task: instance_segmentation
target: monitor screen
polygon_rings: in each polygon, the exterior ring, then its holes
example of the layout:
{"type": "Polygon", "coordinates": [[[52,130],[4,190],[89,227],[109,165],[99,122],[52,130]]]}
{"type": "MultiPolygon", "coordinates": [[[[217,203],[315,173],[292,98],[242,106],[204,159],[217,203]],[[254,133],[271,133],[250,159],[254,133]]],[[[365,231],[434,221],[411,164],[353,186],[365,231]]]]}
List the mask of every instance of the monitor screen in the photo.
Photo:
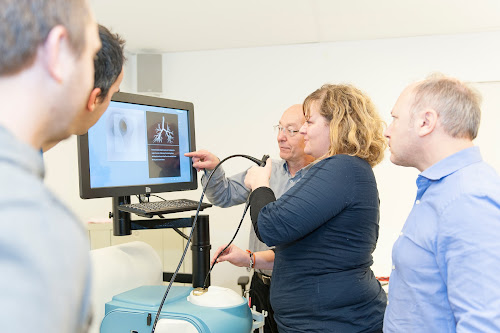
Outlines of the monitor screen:
{"type": "Polygon", "coordinates": [[[80,178],[80,197],[88,198],[112,197],[196,189],[197,185],[196,171],[192,166],[190,158],[184,156],[184,152],[195,151],[194,110],[192,103],[126,93],[115,93],[106,111],[96,124],[84,135],[78,137],[79,172],[80,178]]]}

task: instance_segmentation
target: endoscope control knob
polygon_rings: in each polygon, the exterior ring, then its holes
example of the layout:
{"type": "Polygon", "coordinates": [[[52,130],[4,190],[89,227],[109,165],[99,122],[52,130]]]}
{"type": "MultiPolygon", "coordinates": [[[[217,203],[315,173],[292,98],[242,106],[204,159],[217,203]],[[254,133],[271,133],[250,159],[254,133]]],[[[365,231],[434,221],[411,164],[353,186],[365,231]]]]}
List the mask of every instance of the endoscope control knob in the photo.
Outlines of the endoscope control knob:
{"type": "Polygon", "coordinates": [[[267,159],[271,156],[268,155],[263,155],[261,163],[260,162],[259,166],[264,167],[266,164],[267,159]]]}

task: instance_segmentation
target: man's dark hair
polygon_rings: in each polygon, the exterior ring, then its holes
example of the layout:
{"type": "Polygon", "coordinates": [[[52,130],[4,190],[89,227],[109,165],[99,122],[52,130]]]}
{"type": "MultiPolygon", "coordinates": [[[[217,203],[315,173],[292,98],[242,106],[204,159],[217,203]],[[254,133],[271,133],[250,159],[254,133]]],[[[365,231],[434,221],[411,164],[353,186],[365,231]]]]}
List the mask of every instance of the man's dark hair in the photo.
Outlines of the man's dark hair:
{"type": "Polygon", "coordinates": [[[94,62],[95,71],[94,84],[94,88],[101,88],[101,93],[98,98],[100,100],[104,99],[107,95],[111,86],[113,85],[122,71],[123,66],[125,59],[123,50],[125,42],[118,34],[111,33],[106,27],[99,25],[99,35],[101,40],[102,46],[97,54],[97,58],[94,62]]]}

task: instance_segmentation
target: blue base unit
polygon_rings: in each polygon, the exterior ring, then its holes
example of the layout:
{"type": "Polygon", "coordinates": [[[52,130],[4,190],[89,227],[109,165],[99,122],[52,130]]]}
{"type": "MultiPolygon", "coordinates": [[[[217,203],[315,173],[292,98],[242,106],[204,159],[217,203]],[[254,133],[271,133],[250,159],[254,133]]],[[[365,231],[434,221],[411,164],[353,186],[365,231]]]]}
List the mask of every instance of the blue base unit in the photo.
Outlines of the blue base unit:
{"type": "MultiPolygon", "coordinates": [[[[228,306],[199,306],[188,300],[193,287],[172,286],[161,312],[155,333],[170,332],[227,333],[249,333],[252,329],[252,314],[245,298],[241,297],[241,304],[228,306]]],[[[105,316],[101,325],[101,333],[114,333],[118,332],[135,333],[151,333],[155,318],[162,299],[166,290],[166,286],[143,286],[117,295],[105,305],[105,316]]]]}

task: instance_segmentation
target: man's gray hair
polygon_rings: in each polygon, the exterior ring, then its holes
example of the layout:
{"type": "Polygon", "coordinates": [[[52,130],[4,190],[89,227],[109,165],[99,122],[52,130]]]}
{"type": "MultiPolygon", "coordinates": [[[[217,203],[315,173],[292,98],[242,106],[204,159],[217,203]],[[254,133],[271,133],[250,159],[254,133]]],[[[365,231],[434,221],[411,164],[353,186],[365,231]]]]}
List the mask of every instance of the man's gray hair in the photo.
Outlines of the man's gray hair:
{"type": "Polygon", "coordinates": [[[412,110],[413,115],[426,108],[434,109],[439,115],[444,130],[451,136],[457,138],[468,138],[472,140],[476,138],[478,133],[480,123],[481,113],[480,107],[482,100],[480,93],[475,89],[469,85],[457,79],[453,78],[438,73],[430,76],[424,80],[415,84],[413,88],[414,100],[412,110]]]}

